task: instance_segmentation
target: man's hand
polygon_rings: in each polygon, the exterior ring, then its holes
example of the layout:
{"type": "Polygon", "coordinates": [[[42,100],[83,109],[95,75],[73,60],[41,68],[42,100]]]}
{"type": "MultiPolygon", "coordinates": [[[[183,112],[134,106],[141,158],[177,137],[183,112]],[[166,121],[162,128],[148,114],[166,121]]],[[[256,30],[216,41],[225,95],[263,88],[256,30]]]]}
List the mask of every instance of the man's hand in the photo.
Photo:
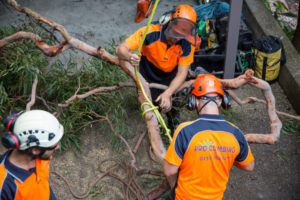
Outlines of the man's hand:
{"type": "Polygon", "coordinates": [[[169,110],[171,106],[171,100],[172,94],[170,94],[167,90],[160,95],[158,97],[155,101],[156,102],[161,101],[160,106],[162,109],[166,109],[169,110]]]}
{"type": "Polygon", "coordinates": [[[141,53],[138,57],[136,54],[131,54],[129,60],[130,64],[133,66],[139,66],[139,65],[141,58],[139,58],[143,55],[141,53]]]}
{"type": "Polygon", "coordinates": [[[117,47],[115,52],[118,57],[123,60],[130,62],[131,65],[135,66],[139,66],[141,54],[138,56],[135,54],[133,54],[129,51],[131,51],[127,43],[125,42],[124,42],[117,47]]]}

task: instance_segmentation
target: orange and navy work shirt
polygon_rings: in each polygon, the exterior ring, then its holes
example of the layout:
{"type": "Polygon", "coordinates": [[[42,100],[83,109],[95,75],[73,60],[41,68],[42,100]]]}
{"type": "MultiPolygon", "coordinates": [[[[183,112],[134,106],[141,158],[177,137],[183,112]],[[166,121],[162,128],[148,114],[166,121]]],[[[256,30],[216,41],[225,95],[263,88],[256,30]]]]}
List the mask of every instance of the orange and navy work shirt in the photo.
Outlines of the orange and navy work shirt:
{"type": "MultiPolygon", "coordinates": [[[[195,48],[187,41],[182,39],[172,46],[168,45],[164,32],[168,25],[161,26],[157,20],[150,25],[141,50],[142,57],[140,63],[140,71],[143,76],[150,80],[154,82],[160,82],[175,78],[178,71],[178,65],[188,66],[193,63],[193,59],[195,48]]],[[[143,35],[145,31],[146,27],[141,28],[128,38],[125,41],[131,50],[134,50],[138,48],[142,40],[143,35]]]]}
{"type": "Polygon", "coordinates": [[[174,134],[172,142],[164,158],[166,160],[171,164],[176,166],[180,166],[178,178],[175,191],[175,200],[200,199],[212,199],[217,200],[222,199],[229,176],[229,171],[235,160],[242,165],[246,165],[253,161],[254,159],[249,146],[242,132],[236,127],[224,120],[223,115],[214,115],[202,114],[195,121],[183,123],[178,127],[174,134]]]}
{"type": "Polygon", "coordinates": [[[48,182],[49,174],[49,161],[41,160],[36,158],[36,167],[28,170],[22,169],[14,165],[9,161],[8,156],[11,152],[9,149],[5,154],[1,156],[0,161],[0,199],[3,200],[56,200],[56,199],[50,187],[48,182]]]}

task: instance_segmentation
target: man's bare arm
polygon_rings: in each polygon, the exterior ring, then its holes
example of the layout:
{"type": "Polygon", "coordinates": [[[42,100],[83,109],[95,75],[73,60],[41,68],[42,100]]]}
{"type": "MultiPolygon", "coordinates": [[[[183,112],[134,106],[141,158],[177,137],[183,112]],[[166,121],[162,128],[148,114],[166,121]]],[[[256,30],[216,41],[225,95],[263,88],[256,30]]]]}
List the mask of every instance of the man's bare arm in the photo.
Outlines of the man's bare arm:
{"type": "Polygon", "coordinates": [[[247,171],[253,171],[255,165],[254,161],[253,161],[246,165],[241,165],[236,161],[235,160],[234,164],[236,167],[242,170],[247,171]]]}
{"type": "Polygon", "coordinates": [[[117,47],[115,52],[118,57],[123,60],[127,61],[131,63],[131,65],[136,66],[138,66],[140,61],[140,57],[135,54],[131,53],[130,50],[130,49],[127,43],[125,42],[124,42],[117,47]]]}
{"type": "Polygon", "coordinates": [[[179,166],[176,166],[169,163],[169,162],[165,160],[164,159],[162,164],[163,166],[163,170],[164,174],[168,177],[169,176],[171,176],[178,173],[179,166]]]}

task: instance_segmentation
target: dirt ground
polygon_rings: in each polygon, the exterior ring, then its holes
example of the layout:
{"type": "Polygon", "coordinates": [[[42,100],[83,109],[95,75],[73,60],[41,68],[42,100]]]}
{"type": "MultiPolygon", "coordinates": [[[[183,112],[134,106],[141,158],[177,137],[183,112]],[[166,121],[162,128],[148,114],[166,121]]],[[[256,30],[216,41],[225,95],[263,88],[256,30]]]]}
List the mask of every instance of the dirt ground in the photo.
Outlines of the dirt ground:
{"type": "MultiPolygon", "coordinates": [[[[232,200],[249,199],[300,200],[300,132],[290,135],[281,134],[280,141],[273,145],[255,144],[250,144],[255,159],[256,165],[253,172],[245,172],[232,167],[224,198],[232,200]],[[282,161],[278,156],[281,150],[290,160],[286,159],[282,161]]],[[[70,35],[96,47],[106,45],[112,37],[117,40],[120,36],[128,36],[140,27],[147,24],[146,20],[138,24],[134,22],[136,11],[136,0],[121,0],[117,1],[107,0],[61,0],[57,1],[37,0],[23,0],[20,4],[27,7],[52,20],[65,26],[70,35]]],[[[76,155],[71,151],[55,152],[54,157],[51,162],[50,169],[56,171],[65,177],[70,183],[76,194],[83,195],[91,185],[101,174],[97,169],[99,162],[107,158],[114,158],[120,161],[124,160],[129,162],[129,155],[126,148],[119,153],[110,147],[110,130],[104,131],[99,125],[95,124],[92,129],[88,130],[81,139],[82,143],[82,153],[76,155]]],[[[270,124],[264,104],[251,104],[240,106],[233,102],[232,108],[238,112],[237,126],[245,133],[270,133],[270,124]]],[[[96,185],[102,188],[103,193],[95,197],[89,197],[85,199],[115,200],[124,199],[120,182],[111,177],[106,176],[96,185]]],[[[128,116],[126,122],[130,129],[127,141],[133,149],[138,139],[141,129],[145,129],[145,121],[136,117],[140,114],[140,110],[128,110],[128,116]]],[[[57,198],[63,200],[75,199],[63,180],[51,174],[50,179],[50,184],[57,198]]],[[[11,7],[12,13],[0,2],[0,22],[2,27],[12,23],[18,23],[25,19],[25,14],[16,12],[11,7]]],[[[276,108],[280,111],[295,114],[279,85],[275,83],[272,88],[276,101],[276,108]]],[[[149,160],[145,149],[149,147],[149,140],[147,135],[136,154],[136,164],[139,169],[150,168],[149,160]]],[[[197,5],[194,0],[161,0],[154,18],[156,19],[166,11],[170,10],[175,5],[184,4],[197,5]]],[[[251,96],[263,99],[261,91],[246,85],[234,92],[242,99],[251,96]]],[[[150,190],[151,184],[146,184],[146,178],[152,176],[144,175],[136,179],[147,194],[150,190]]],[[[196,115],[186,111],[181,114],[181,122],[195,119],[196,115]]],[[[154,168],[161,170],[161,165],[155,164],[154,168]]],[[[115,171],[124,177],[124,173],[120,170],[115,171]]],[[[54,59],[63,59],[62,55],[54,59]]],[[[68,56],[69,52],[64,55],[68,56]]]]}

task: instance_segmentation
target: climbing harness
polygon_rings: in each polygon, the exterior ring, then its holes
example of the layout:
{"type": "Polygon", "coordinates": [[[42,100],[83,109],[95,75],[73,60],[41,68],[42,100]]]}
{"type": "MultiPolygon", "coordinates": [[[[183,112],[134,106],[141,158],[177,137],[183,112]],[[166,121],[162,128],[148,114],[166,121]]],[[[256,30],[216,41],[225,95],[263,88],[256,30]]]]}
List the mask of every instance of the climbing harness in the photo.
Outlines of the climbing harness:
{"type": "MultiPolygon", "coordinates": [[[[139,84],[143,94],[147,102],[144,102],[141,106],[142,111],[143,111],[142,115],[145,121],[146,121],[145,116],[146,113],[150,111],[154,111],[160,124],[159,127],[163,127],[165,130],[171,144],[172,138],[170,135],[170,129],[168,129],[161,115],[158,110],[159,108],[158,106],[154,106],[152,102],[150,101],[145,92],[141,82],[138,76],[137,67],[136,65],[135,67],[135,75],[139,84]],[[145,105],[149,105],[151,108],[144,110],[143,107],[145,105]]],[[[137,51],[136,55],[139,56],[143,44],[149,27],[151,23],[153,17],[159,0],[156,0],[153,8],[153,12],[151,14],[145,31],[141,42],[137,51]]]]}

